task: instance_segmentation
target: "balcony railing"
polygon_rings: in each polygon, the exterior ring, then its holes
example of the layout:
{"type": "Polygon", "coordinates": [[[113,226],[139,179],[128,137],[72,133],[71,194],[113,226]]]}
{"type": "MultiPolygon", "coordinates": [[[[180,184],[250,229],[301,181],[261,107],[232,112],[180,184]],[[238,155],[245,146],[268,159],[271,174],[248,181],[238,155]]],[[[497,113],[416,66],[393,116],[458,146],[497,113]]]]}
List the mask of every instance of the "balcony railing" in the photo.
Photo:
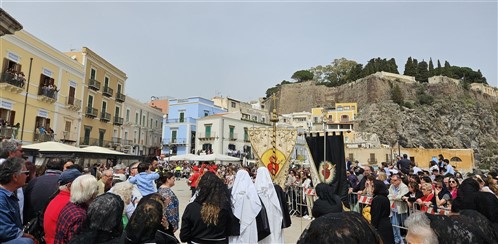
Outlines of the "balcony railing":
{"type": "Polygon", "coordinates": [[[103,95],[110,97],[114,96],[113,95],[113,89],[107,86],[104,86],[103,91],[103,95]]]}
{"type": "Polygon", "coordinates": [[[87,107],[85,115],[91,117],[97,117],[98,113],[98,109],[91,107],[87,107]]]}
{"type": "Polygon", "coordinates": [[[96,90],[100,90],[101,83],[98,81],[94,79],[91,79],[90,77],[88,87],[91,89],[96,90]]]}
{"type": "Polygon", "coordinates": [[[116,101],[119,102],[124,102],[126,99],[126,95],[123,94],[118,92],[117,94],[116,92],[116,101]]]}
{"type": "Polygon", "coordinates": [[[54,134],[39,133],[35,133],[34,136],[33,141],[36,142],[42,142],[53,141],[54,139],[54,134]]]}
{"type": "Polygon", "coordinates": [[[188,118],[178,119],[168,119],[167,118],[166,123],[194,123],[194,124],[196,123],[196,119],[191,117],[186,117],[188,118]]]}
{"type": "Polygon", "coordinates": [[[186,138],[167,138],[163,140],[163,145],[185,145],[187,142],[186,138]]]}
{"type": "Polygon", "coordinates": [[[121,140],[122,141],[120,137],[112,137],[112,140],[113,144],[121,144],[121,140]]]}
{"type": "Polygon", "coordinates": [[[74,97],[69,96],[66,100],[66,104],[70,109],[79,110],[81,107],[81,100],[74,97]]]}
{"type": "Polygon", "coordinates": [[[114,119],[113,124],[116,125],[123,125],[123,123],[124,119],[120,117],[116,116],[114,116],[114,119]]]}
{"type": "Polygon", "coordinates": [[[229,140],[232,141],[236,141],[237,139],[237,134],[235,133],[233,133],[229,135],[229,140]]]}
{"type": "Polygon", "coordinates": [[[211,133],[207,134],[203,133],[197,133],[197,138],[202,141],[209,141],[213,140],[218,139],[218,138],[215,133],[211,133]]]}
{"type": "Polygon", "coordinates": [[[80,145],[91,146],[95,146],[108,147],[111,143],[112,142],[104,140],[100,140],[97,138],[85,137],[81,137],[80,140],[80,145]]]}
{"type": "Polygon", "coordinates": [[[100,116],[100,120],[102,121],[106,121],[107,122],[111,120],[111,114],[104,111],[102,111],[100,116]]]}
{"type": "Polygon", "coordinates": [[[0,139],[6,138],[7,139],[16,139],[16,137],[19,131],[19,128],[15,127],[12,127],[6,126],[4,127],[0,127],[0,139]]]}
{"type": "Polygon", "coordinates": [[[38,93],[38,95],[42,97],[40,97],[42,101],[45,101],[50,103],[54,103],[57,99],[58,94],[58,90],[57,90],[53,87],[45,86],[41,86],[38,93]]]}
{"type": "Polygon", "coordinates": [[[122,145],[125,146],[132,145],[132,140],[128,140],[124,139],[122,140],[121,141],[122,145]]]}
{"type": "Polygon", "coordinates": [[[21,93],[24,90],[25,80],[24,78],[14,77],[16,76],[10,73],[2,73],[0,77],[0,86],[4,89],[17,93],[21,93]]]}

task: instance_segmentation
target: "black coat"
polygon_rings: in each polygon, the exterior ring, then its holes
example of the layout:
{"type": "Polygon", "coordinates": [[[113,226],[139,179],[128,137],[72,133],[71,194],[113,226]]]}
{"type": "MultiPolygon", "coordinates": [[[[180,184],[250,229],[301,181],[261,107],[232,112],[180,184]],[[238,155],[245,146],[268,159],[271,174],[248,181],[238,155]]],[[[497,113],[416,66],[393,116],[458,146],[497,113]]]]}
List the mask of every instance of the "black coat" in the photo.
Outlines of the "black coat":
{"type": "Polygon", "coordinates": [[[390,244],[394,242],[393,228],[389,218],[390,212],[390,203],[389,199],[385,196],[381,195],[378,195],[373,198],[371,206],[371,221],[372,225],[376,228],[382,239],[384,244],[390,244]]]}
{"type": "Polygon", "coordinates": [[[195,201],[187,205],[187,206],[182,217],[180,233],[180,238],[182,242],[213,243],[228,243],[228,237],[230,233],[231,221],[231,214],[232,216],[231,208],[226,207],[221,209],[219,213],[217,225],[208,225],[201,219],[201,204],[195,201]],[[209,240],[222,240],[220,241],[207,241],[209,240]]]}
{"type": "Polygon", "coordinates": [[[283,216],[282,224],[282,228],[286,228],[291,226],[291,218],[289,212],[286,195],[282,188],[277,184],[274,184],[274,187],[276,191],[280,204],[283,216]]]}

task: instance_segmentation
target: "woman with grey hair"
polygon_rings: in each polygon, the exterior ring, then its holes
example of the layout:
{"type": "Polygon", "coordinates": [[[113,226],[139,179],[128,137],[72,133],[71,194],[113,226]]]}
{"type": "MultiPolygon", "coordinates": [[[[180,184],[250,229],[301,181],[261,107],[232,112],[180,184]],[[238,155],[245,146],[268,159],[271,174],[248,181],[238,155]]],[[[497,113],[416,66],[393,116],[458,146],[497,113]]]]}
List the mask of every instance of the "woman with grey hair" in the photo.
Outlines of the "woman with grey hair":
{"type": "Polygon", "coordinates": [[[430,221],[427,217],[424,212],[415,212],[408,217],[405,221],[405,225],[408,229],[406,237],[407,244],[408,243],[432,244],[439,244],[437,237],[435,233],[431,228],[430,221]]]}
{"type": "Polygon", "coordinates": [[[69,243],[119,243],[120,238],[123,230],[123,225],[121,219],[124,208],[124,203],[118,195],[110,193],[106,193],[95,198],[89,206],[87,212],[87,216],[81,228],[81,233],[75,236],[69,243]]]}
{"type": "MultiPolygon", "coordinates": [[[[134,185],[130,183],[126,181],[127,182],[122,182],[118,183],[112,188],[111,188],[110,192],[117,195],[121,198],[125,205],[126,206],[131,203],[131,202],[132,193],[134,185]]],[[[122,220],[123,224],[123,228],[125,228],[129,220],[127,215],[125,209],[123,209],[122,220]]]]}
{"type": "Polygon", "coordinates": [[[71,186],[71,191],[70,202],[67,203],[61,211],[58,218],[56,226],[56,232],[54,244],[61,243],[68,243],[75,234],[79,233],[79,229],[86,217],[86,211],[89,205],[96,195],[98,186],[97,181],[92,175],[82,175],[74,180],[71,186]]]}

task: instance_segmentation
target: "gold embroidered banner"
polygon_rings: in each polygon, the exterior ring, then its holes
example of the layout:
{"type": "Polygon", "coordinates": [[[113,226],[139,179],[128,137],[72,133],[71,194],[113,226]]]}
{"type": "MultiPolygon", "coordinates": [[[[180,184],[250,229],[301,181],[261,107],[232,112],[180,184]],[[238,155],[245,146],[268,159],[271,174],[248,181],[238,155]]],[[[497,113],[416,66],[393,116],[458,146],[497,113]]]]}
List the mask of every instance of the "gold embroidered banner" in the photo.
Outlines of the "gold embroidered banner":
{"type": "Polygon", "coordinates": [[[297,129],[277,128],[274,135],[274,128],[249,128],[248,132],[251,144],[258,158],[258,167],[262,166],[267,167],[270,172],[273,182],[283,187],[285,183],[288,173],[290,161],[290,157],[295,145],[297,137],[297,129]]]}

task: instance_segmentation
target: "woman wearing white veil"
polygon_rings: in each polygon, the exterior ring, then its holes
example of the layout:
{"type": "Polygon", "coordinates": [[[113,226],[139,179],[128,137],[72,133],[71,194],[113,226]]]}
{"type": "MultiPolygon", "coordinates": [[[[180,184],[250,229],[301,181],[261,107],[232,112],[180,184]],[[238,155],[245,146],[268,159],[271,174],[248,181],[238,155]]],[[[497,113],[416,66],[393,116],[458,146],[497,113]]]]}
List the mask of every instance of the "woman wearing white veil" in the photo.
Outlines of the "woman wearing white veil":
{"type": "Polygon", "coordinates": [[[234,216],[240,220],[240,236],[229,236],[229,243],[258,243],[258,234],[256,222],[256,218],[262,207],[255,187],[247,171],[242,169],[237,172],[231,193],[232,197],[232,208],[234,216]]]}
{"type": "Polygon", "coordinates": [[[270,226],[271,234],[258,243],[284,243],[283,237],[282,224],[283,216],[280,203],[275,189],[270,176],[268,169],[265,167],[261,167],[257,169],[257,174],[255,182],[255,186],[258,194],[263,204],[266,209],[268,219],[270,226]]]}

